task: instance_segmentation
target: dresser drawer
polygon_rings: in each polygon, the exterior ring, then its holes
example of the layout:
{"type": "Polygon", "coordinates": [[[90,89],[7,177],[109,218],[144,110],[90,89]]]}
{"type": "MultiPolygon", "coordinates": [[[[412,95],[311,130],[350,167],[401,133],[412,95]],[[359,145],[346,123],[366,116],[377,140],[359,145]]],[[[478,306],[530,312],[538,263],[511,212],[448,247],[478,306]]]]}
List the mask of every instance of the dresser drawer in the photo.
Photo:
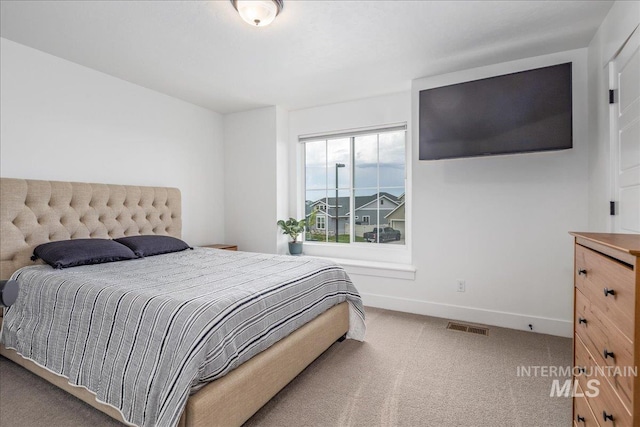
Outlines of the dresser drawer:
{"type": "Polygon", "coordinates": [[[580,397],[574,398],[574,407],[573,411],[574,419],[574,425],[580,427],[600,427],[596,417],[589,406],[580,385],[578,385],[577,390],[580,397]]]}
{"type": "Polygon", "coordinates": [[[630,376],[625,376],[625,370],[621,371],[622,375],[615,375],[614,369],[601,368],[593,355],[588,349],[577,334],[574,338],[574,366],[578,369],[584,369],[585,375],[578,375],[586,381],[583,384],[592,379],[597,379],[601,384],[608,383],[614,393],[630,413],[633,407],[633,396],[630,392],[634,377],[630,376]]]}
{"type": "Polygon", "coordinates": [[[633,339],[634,334],[635,282],[635,275],[632,269],[620,262],[577,244],[575,253],[576,259],[575,286],[590,300],[592,305],[598,308],[627,338],[633,339]]]}
{"type": "Polygon", "coordinates": [[[628,409],[632,409],[633,399],[633,387],[634,377],[627,375],[628,368],[634,366],[633,357],[633,344],[617,330],[601,312],[595,307],[590,302],[580,291],[576,289],[575,310],[575,330],[577,337],[575,341],[575,366],[588,366],[597,365],[604,368],[606,380],[617,393],[628,409]],[[608,357],[604,357],[605,350],[609,353],[608,357]],[[594,358],[590,363],[588,358],[594,358]],[[585,354],[588,350],[589,357],[585,354]]]}
{"type": "MultiPolygon", "coordinates": [[[[606,381],[598,385],[598,395],[593,397],[584,397],[593,413],[598,424],[603,427],[632,427],[632,416],[624,407],[614,392],[606,381]]],[[[587,387],[587,378],[581,375],[578,379],[580,387],[584,390],[592,390],[587,387]]]]}

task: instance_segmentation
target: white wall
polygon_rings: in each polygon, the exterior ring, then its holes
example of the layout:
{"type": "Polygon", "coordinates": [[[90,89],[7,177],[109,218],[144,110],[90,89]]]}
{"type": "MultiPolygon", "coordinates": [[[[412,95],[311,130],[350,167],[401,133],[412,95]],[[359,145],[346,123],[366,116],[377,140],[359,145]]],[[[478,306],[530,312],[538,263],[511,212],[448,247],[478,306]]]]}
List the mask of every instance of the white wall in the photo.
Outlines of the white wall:
{"type": "MultiPolygon", "coordinates": [[[[289,139],[289,113],[280,107],[276,107],[276,171],[277,199],[276,214],[277,220],[284,219],[286,220],[289,216],[289,139]]],[[[278,230],[276,239],[277,245],[277,254],[288,254],[288,237],[284,235],[278,230]]]]}
{"type": "Polygon", "coordinates": [[[0,172],[3,177],[177,187],[181,189],[183,202],[183,238],[193,246],[224,241],[224,213],[220,206],[224,194],[222,120],[219,114],[141,87],[5,39],[1,39],[0,100],[0,172]]]}
{"type": "Polygon", "coordinates": [[[273,253],[277,252],[277,226],[277,175],[276,171],[277,161],[277,107],[266,107],[245,112],[224,115],[224,142],[225,146],[224,175],[226,189],[224,203],[226,222],[226,238],[228,243],[237,244],[242,251],[273,253]]]}
{"type": "MultiPolygon", "coordinates": [[[[418,129],[413,132],[414,165],[413,182],[414,218],[414,258],[424,260],[424,267],[417,271],[416,280],[421,285],[411,293],[414,298],[432,303],[457,305],[480,310],[489,310],[507,320],[510,316],[498,313],[517,313],[507,322],[514,322],[511,327],[525,330],[530,322],[537,329],[546,332],[570,335],[572,318],[573,284],[573,246],[569,231],[586,229],[588,196],[587,82],[586,49],[572,51],[521,60],[414,81],[412,86],[414,122],[417,122],[419,90],[566,62],[573,61],[573,150],[558,151],[437,161],[418,161],[418,129]],[[455,292],[456,279],[466,279],[466,293],[455,292]]],[[[469,311],[470,320],[484,320],[490,313],[469,311]]]]}
{"type": "MultiPolygon", "coordinates": [[[[404,121],[417,124],[417,95],[419,90],[434,85],[444,85],[569,61],[573,61],[574,125],[574,146],[572,150],[427,162],[417,160],[417,129],[410,129],[412,154],[410,199],[412,203],[412,264],[416,267],[415,280],[362,274],[363,268],[347,268],[367,305],[527,330],[530,322],[536,331],[570,336],[572,320],[573,247],[569,231],[587,229],[587,209],[587,50],[581,49],[413,81],[411,95],[404,93],[290,112],[290,154],[299,149],[296,138],[300,135],[404,121]],[[466,293],[455,292],[457,279],[466,280],[466,293]]],[[[300,211],[300,189],[293,185],[290,192],[290,212],[300,211]]],[[[293,164],[290,179],[292,183],[301,182],[293,164]]]]}
{"type": "Polygon", "coordinates": [[[611,198],[610,184],[611,186],[609,115],[610,108],[608,102],[609,77],[607,65],[629,36],[640,23],[640,2],[634,1],[617,1],[612,7],[588,47],[589,94],[589,231],[611,232],[611,221],[609,215],[609,202],[611,198]]]}

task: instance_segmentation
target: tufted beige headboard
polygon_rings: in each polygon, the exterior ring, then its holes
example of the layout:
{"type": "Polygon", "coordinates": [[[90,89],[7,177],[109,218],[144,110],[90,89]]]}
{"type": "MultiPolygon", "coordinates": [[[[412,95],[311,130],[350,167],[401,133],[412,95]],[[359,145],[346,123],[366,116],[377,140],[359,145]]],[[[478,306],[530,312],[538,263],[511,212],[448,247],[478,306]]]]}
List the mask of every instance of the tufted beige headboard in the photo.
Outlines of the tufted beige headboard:
{"type": "Polygon", "coordinates": [[[8,279],[14,271],[24,266],[33,264],[30,258],[35,247],[44,242],[80,238],[116,238],[130,235],[157,234],[181,237],[181,192],[174,188],[130,186],[0,178],[0,279],[8,279]]]}

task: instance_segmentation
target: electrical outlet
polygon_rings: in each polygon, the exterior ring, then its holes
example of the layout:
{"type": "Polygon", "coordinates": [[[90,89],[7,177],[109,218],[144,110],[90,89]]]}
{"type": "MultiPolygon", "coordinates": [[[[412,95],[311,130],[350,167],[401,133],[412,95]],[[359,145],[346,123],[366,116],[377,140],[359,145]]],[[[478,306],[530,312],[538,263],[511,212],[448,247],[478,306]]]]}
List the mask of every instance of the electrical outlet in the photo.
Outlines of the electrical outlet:
{"type": "Polygon", "coordinates": [[[466,285],[465,280],[458,280],[457,283],[457,292],[465,292],[466,288],[466,285]]]}

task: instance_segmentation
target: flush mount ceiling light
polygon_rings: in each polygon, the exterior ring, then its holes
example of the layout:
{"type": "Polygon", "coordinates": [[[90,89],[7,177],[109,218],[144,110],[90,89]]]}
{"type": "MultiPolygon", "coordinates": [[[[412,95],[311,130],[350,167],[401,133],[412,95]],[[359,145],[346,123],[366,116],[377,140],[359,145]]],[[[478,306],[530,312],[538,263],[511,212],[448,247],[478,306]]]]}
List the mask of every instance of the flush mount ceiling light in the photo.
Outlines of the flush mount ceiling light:
{"type": "Polygon", "coordinates": [[[253,26],[257,26],[262,27],[270,24],[283,9],[283,0],[231,0],[231,2],[244,21],[253,26]]]}

